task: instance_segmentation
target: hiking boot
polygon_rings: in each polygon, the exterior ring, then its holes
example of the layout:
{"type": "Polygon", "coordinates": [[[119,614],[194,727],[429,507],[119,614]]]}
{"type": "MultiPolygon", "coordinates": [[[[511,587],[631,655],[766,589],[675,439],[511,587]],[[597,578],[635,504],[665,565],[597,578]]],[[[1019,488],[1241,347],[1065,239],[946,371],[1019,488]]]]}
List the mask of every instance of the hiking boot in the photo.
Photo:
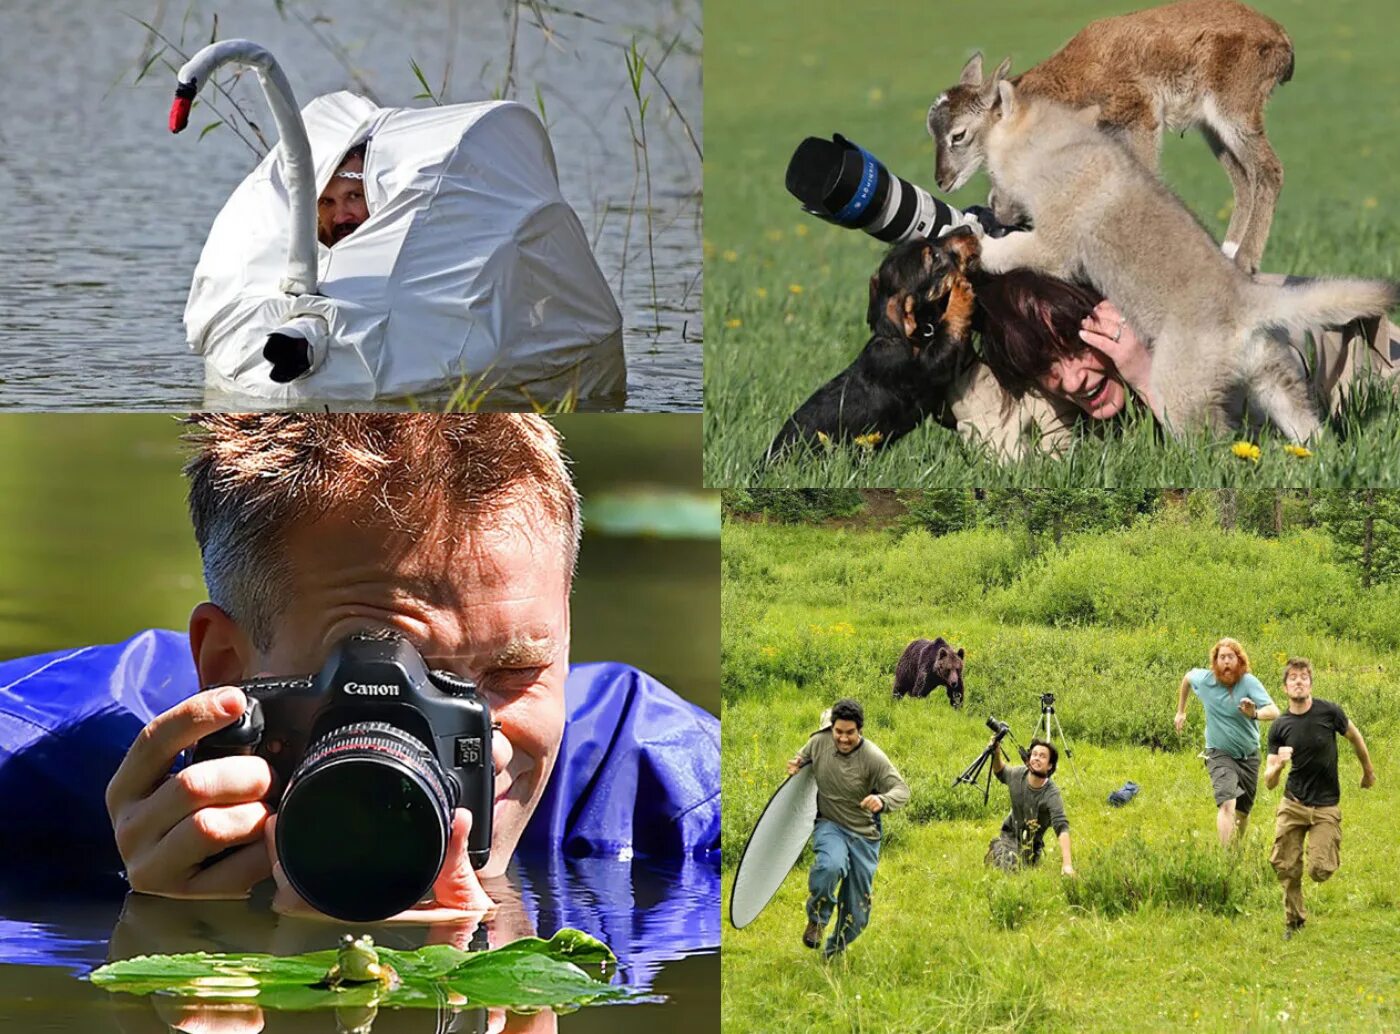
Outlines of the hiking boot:
{"type": "Polygon", "coordinates": [[[802,939],[804,946],[810,949],[815,949],[819,947],[823,929],[821,925],[815,922],[809,922],[806,927],[802,939]]]}

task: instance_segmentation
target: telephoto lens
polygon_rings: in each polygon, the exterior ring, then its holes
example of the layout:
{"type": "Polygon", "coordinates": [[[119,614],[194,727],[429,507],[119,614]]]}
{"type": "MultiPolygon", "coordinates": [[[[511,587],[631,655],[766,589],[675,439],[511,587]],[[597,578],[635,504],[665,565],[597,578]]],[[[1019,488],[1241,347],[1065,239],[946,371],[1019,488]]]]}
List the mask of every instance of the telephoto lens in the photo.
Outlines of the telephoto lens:
{"type": "Polygon", "coordinates": [[[1009,733],[1010,729],[1008,724],[998,720],[993,716],[989,716],[986,722],[986,727],[999,737],[1003,736],[1009,733]]]}
{"type": "Polygon", "coordinates": [[[815,137],[805,138],[793,155],[786,173],[786,187],[811,214],[845,227],[859,229],[889,244],[901,243],[920,237],[935,237],[962,219],[962,213],[898,176],[893,175],[875,156],[837,133],[830,141],[815,137]]]}
{"type": "Polygon", "coordinates": [[[988,236],[1001,237],[1013,229],[997,222],[988,208],[976,206],[963,212],[934,197],[928,191],[888,171],[885,165],[863,148],[837,133],[829,140],[812,136],[804,139],[793,154],[786,172],[786,189],[802,203],[805,212],[841,226],[861,230],[887,243],[898,244],[918,238],[936,238],[954,227],[977,222],[988,236]]]}
{"type": "Polygon", "coordinates": [[[408,909],[428,896],[446,857],[458,791],[429,748],[411,734],[386,722],[364,721],[337,727],[312,744],[289,780],[280,806],[276,830],[277,850],[288,882],[309,905],[324,913],[348,921],[375,921],[408,909]]]}

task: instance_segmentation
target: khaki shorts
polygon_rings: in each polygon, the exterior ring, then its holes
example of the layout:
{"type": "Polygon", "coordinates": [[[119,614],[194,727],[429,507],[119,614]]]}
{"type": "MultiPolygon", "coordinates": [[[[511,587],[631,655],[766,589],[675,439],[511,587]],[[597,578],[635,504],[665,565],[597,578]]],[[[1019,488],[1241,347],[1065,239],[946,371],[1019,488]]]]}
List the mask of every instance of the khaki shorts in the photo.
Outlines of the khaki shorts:
{"type": "Polygon", "coordinates": [[[1235,800],[1237,812],[1248,814],[1256,797],[1260,759],[1257,752],[1241,759],[1233,757],[1226,752],[1215,748],[1208,748],[1205,753],[1205,766],[1209,774],[1215,801],[1218,807],[1229,800],[1235,800]]]}

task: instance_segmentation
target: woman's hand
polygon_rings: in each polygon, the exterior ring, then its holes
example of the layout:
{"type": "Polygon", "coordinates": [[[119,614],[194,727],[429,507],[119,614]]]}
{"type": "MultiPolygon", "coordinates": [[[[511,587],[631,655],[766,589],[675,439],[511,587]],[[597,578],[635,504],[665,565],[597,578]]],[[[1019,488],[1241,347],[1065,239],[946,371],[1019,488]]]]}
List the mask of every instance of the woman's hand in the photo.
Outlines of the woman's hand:
{"type": "Polygon", "coordinates": [[[1150,392],[1151,354],[1146,345],[1126,321],[1118,308],[1106,298],[1081,322],[1080,339],[1101,352],[1112,362],[1124,384],[1156,411],[1150,392]]]}

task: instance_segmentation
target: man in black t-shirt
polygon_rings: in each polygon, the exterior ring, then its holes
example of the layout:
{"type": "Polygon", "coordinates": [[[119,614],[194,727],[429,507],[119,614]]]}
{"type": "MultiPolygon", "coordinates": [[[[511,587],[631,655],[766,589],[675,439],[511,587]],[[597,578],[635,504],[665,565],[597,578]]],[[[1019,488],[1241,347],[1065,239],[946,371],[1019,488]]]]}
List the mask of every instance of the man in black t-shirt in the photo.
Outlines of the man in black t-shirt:
{"type": "Polygon", "coordinates": [[[1289,659],[1284,672],[1284,689],[1289,702],[1288,710],[1274,722],[1269,733],[1269,751],[1264,777],[1267,788],[1274,789],[1284,768],[1293,763],[1277,815],[1275,839],[1270,860],[1283,886],[1286,922],[1285,940],[1304,926],[1305,914],[1301,889],[1305,838],[1309,875],[1316,883],[1326,881],[1340,865],[1340,797],[1336,735],[1346,736],[1362,766],[1361,789],[1372,787],[1376,776],[1362,735],[1337,704],[1312,696],[1312,669],[1306,658],[1289,659]]]}

